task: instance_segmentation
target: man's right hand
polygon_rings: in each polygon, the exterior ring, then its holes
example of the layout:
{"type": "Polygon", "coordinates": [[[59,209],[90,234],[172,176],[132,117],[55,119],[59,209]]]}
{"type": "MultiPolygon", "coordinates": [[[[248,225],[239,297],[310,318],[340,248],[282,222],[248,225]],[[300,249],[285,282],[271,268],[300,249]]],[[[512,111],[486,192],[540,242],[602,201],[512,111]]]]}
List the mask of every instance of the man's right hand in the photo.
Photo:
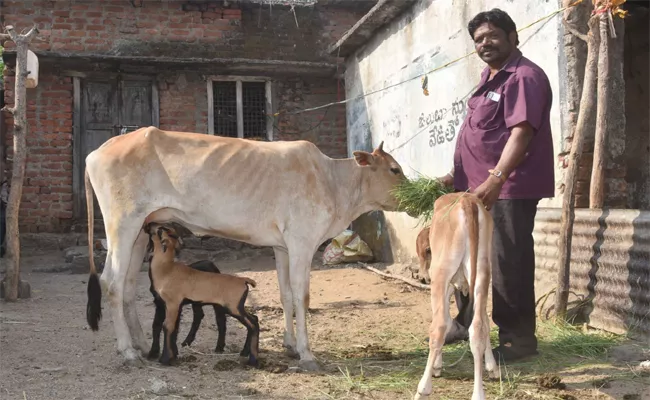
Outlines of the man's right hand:
{"type": "Polygon", "coordinates": [[[441,177],[434,178],[444,184],[446,187],[450,187],[453,186],[453,182],[454,182],[453,178],[452,173],[449,173],[441,177]]]}

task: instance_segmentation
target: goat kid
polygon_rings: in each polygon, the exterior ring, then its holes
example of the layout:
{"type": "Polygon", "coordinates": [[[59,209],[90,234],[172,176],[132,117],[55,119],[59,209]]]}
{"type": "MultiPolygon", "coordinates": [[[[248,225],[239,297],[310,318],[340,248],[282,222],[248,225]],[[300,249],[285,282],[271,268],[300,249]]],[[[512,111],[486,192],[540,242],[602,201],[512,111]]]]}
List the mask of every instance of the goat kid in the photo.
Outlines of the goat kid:
{"type": "Polygon", "coordinates": [[[483,356],[485,360],[485,368],[492,377],[498,378],[500,374],[490,346],[490,326],[486,308],[491,275],[491,267],[493,220],[481,202],[475,195],[463,192],[447,194],[438,198],[434,204],[435,211],[430,228],[429,237],[429,245],[431,253],[431,262],[428,273],[431,284],[431,296],[432,318],[429,334],[429,355],[424,373],[419,383],[415,399],[423,398],[432,392],[432,376],[440,377],[442,368],[442,349],[446,335],[452,325],[449,310],[451,293],[454,287],[469,295],[473,310],[472,322],[469,328],[469,340],[474,362],[474,383],[472,400],[485,400],[483,384],[483,356]]]}
{"type": "MultiPolygon", "coordinates": [[[[160,337],[166,312],[165,307],[165,303],[159,296],[154,287],[151,268],[149,267],[150,291],[154,299],[155,309],[155,314],[152,326],[152,333],[153,339],[151,349],[148,355],[149,360],[158,358],[160,351],[160,337]]],[[[192,305],[193,314],[193,318],[190,330],[182,344],[183,347],[187,346],[191,346],[204,316],[203,307],[209,304],[184,299],[181,304],[181,309],[188,304],[192,305]]],[[[226,326],[226,314],[225,310],[222,306],[214,304],[213,307],[218,331],[218,335],[215,353],[222,353],[225,348],[226,326]]],[[[219,274],[220,271],[214,263],[208,260],[201,260],[188,265],[193,269],[206,272],[219,274]]],[[[181,311],[179,311],[179,315],[175,330],[177,332],[181,317],[181,311]]],[[[148,252],[153,250],[153,243],[149,242],[148,252]]],[[[242,354],[246,351],[242,350],[242,354]]]]}
{"type": "Polygon", "coordinates": [[[176,337],[178,330],[178,319],[181,305],[184,299],[194,302],[221,306],[224,312],[236,319],[247,328],[247,337],[242,351],[240,355],[249,357],[247,365],[258,367],[259,341],[259,324],[256,316],[247,312],[244,307],[249,290],[248,285],[255,287],[257,282],[249,278],[225,274],[217,274],[194,269],[183,263],[174,261],[176,251],[179,247],[178,237],[173,229],[157,224],[149,224],[146,228],[153,246],[153,254],[150,267],[153,286],[159,297],[164,302],[165,314],[163,329],[164,335],[164,347],[159,361],[163,364],[168,365],[178,356],[178,349],[176,345],[176,337]]]}

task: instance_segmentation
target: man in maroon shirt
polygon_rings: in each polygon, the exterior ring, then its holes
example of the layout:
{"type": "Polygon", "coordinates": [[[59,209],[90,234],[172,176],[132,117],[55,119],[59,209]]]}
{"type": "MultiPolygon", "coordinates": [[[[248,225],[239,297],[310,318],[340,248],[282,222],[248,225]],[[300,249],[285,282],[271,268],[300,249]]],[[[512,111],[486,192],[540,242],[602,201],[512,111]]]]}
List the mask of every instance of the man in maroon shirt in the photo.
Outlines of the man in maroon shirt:
{"type": "MultiPolygon", "coordinates": [[[[453,169],[445,176],[438,179],[460,191],[469,190],[481,199],[494,218],[492,283],[493,293],[493,320],[499,328],[499,346],[492,351],[498,360],[510,361],[537,354],[534,278],[535,260],[532,232],[539,199],[554,196],[554,161],[550,119],[552,93],[548,78],[541,68],[525,57],[517,47],[519,42],[515,24],[507,13],[497,9],[477,14],[468,24],[468,31],[474,42],[477,54],[487,65],[482,73],[478,89],[468,101],[468,112],[459,134],[455,151],[453,169]]],[[[444,343],[467,339],[472,310],[469,299],[456,290],[456,301],[460,311],[444,343]]]]}

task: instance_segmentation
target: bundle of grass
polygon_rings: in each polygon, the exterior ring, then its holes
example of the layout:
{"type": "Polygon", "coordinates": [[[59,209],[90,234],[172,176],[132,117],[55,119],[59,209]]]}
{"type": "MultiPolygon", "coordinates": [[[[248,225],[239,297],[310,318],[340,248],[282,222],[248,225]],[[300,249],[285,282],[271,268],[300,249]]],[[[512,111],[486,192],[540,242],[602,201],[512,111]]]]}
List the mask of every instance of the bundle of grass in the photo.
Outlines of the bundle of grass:
{"type": "Polygon", "coordinates": [[[416,178],[405,181],[393,190],[393,194],[400,203],[399,209],[414,217],[419,217],[419,224],[425,225],[430,221],[433,214],[435,201],[441,196],[454,191],[453,188],[445,187],[441,181],[421,175],[416,178]]]}

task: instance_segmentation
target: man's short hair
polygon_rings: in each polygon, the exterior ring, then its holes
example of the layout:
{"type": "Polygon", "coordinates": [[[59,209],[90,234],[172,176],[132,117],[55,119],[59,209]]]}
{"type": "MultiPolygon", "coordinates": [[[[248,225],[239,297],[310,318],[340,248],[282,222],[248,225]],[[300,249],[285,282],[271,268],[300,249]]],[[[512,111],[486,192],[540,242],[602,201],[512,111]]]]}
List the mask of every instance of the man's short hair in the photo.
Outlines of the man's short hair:
{"type": "MultiPolygon", "coordinates": [[[[468,23],[468,30],[471,37],[474,38],[474,34],[478,27],[485,23],[490,23],[504,31],[507,37],[512,32],[516,32],[516,26],[514,22],[508,14],[500,9],[494,7],[492,10],[479,13],[468,23]]],[[[520,44],[517,37],[515,45],[520,44]]]]}

